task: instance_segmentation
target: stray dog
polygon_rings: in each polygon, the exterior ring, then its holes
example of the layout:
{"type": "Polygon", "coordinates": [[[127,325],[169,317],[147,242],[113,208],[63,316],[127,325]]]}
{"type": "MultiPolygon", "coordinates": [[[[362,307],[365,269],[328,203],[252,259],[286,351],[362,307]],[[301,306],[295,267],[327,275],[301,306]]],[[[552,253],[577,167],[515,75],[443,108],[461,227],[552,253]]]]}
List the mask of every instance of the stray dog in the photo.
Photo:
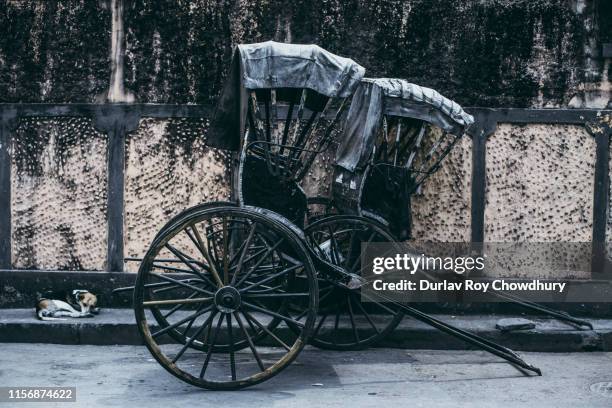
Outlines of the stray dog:
{"type": "Polygon", "coordinates": [[[71,294],[66,294],[66,301],[46,298],[42,298],[37,301],[36,308],[36,315],[39,320],[67,320],[63,317],[71,317],[75,318],[92,317],[100,312],[97,308],[97,297],[88,290],[73,290],[71,294]],[[77,308],[81,309],[78,312],[77,308]]]}

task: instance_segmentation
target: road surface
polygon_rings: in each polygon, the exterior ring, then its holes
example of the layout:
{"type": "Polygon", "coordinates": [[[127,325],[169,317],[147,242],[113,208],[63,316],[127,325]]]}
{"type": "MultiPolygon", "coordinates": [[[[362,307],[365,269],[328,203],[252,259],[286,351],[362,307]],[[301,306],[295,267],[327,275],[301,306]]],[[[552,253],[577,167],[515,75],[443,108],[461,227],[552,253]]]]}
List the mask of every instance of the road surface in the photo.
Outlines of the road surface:
{"type": "Polygon", "coordinates": [[[508,364],[491,355],[478,351],[443,351],[378,349],[356,352],[333,352],[306,348],[294,364],[271,380],[246,390],[231,392],[213,392],[199,389],[183,383],[166,372],[153,360],[144,346],[103,346],[6,343],[0,345],[0,386],[74,386],[77,390],[77,402],[60,404],[42,403],[0,404],[9,407],[131,407],[165,408],[178,407],[323,407],[338,406],[387,408],[399,406],[422,407],[549,407],[612,407],[612,353],[523,353],[527,360],[543,369],[543,377],[527,377],[508,364]]]}

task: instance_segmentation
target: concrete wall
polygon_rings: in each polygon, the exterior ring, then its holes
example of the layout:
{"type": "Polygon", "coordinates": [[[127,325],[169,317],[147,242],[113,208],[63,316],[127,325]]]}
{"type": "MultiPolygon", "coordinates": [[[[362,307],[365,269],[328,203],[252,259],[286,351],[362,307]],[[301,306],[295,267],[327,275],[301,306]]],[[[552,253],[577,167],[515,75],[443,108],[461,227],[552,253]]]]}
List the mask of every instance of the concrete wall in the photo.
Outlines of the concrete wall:
{"type": "MultiPolygon", "coordinates": [[[[0,0],[0,102],[101,102],[119,100],[147,103],[214,103],[223,82],[233,44],[267,40],[316,43],[336,53],[352,57],[366,67],[370,76],[396,76],[435,88],[464,105],[498,107],[582,107],[603,108],[610,104],[610,60],[601,56],[602,43],[612,42],[612,3],[605,0],[407,0],[295,0],[193,0],[76,1],[0,0]],[[123,87],[120,96],[112,93],[118,83],[123,87]]],[[[13,263],[19,268],[104,269],[106,241],[106,204],[105,136],[97,133],[88,121],[80,119],[24,120],[14,136],[12,169],[13,263]]],[[[502,125],[488,142],[486,240],[590,241],[594,143],[581,129],[567,127],[502,125]]],[[[195,203],[228,196],[227,156],[202,144],[205,122],[143,120],[127,141],[125,255],[140,255],[156,230],[173,214],[195,203]]],[[[465,140],[451,155],[442,169],[418,194],[414,203],[415,235],[422,239],[469,241],[471,165],[470,140],[465,140]]],[[[310,179],[308,191],[317,190],[328,179],[329,161],[323,158],[310,179]]]]}

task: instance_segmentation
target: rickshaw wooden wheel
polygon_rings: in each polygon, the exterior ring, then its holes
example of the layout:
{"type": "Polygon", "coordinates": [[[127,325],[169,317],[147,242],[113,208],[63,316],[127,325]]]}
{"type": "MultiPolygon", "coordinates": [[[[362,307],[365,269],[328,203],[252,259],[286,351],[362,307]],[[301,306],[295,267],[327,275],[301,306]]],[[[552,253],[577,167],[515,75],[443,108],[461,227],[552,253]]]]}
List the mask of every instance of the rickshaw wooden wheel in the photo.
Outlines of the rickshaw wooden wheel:
{"type": "MultiPolygon", "coordinates": [[[[319,273],[319,313],[310,343],[318,348],[336,350],[357,350],[366,348],[375,344],[383,339],[397,327],[404,315],[401,309],[390,303],[362,302],[359,290],[350,290],[333,283],[323,274],[319,273]]],[[[361,245],[373,242],[396,242],[394,236],[382,225],[375,221],[365,217],[346,215],[339,215],[325,218],[315,222],[306,228],[305,232],[316,255],[355,274],[361,275],[361,245]]]]}
{"type": "Polygon", "coordinates": [[[294,360],[305,344],[314,326],[318,301],[317,281],[309,252],[302,241],[286,226],[252,210],[220,203],[218,206],[195,207],[190,214],[185,213],[156,237],[140,265],[134,292],[134,309],[139,331],[147,347],[157,361],[168,371],[185,382],[208,389],[235,389],[257,384],[277,374],[294,360]],[[166,325],[159,325],[151,310],[166,313],[166,325]],[[296,298],[303,299],[300,309],[286,307],[289,301],[296,298]],[[286,328],[299,328],[295,334],[286,328]],[[178,336],[169,335],[174,331],[179,332],[178,336]]]}
{"type": "MultiPolygon", "coordinates": [[[[214,202],[203,203],[187,209],[176,215],[163,226],[157,234],[155,239],[164,234],[167,229],[171,228],[186,218],[191,216],[196,211],[213,207],[217,207],[221,205],[225,206],[238,207],[237,203],[226,201],[214,202]]],[[[162,329],[171,325],[168,321],[163,310],[156,306],[151,306],[149,310],[157,322],[160,328],[162,329]]],[[[188,339],[179,329],[172,329],[165,333],[177,341],[186,344],[188,339]]],[[[206,350],[205,346],[193,341],[188,347],[202,350],[206,350]]],[[[279,318],[275,318],[266,326],[270,330],[281,322],[279,318]]],[[[248,346],[248,342],[244,341],[235,345],[234,349],[241,349],[248,346]]],[[[255,336],[252,340],[255,342],[266,336],[266,333],[262,331],[259,335],[255,336]]],[[[218,344],[213,347],[221,350],[228,348],[218,344]]],[[[172,309],[168,312],[172,313],[172,309]]]]}

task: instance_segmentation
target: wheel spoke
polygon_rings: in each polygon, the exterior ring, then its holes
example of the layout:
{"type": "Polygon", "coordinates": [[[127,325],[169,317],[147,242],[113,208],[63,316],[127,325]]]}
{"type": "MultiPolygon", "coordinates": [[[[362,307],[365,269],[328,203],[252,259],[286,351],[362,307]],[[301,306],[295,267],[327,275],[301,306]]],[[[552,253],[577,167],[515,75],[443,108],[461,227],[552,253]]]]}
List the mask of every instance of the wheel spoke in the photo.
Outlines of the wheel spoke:
{"type": "MultiPolygon", "coordinates": [[[[173,244],[166,243],[164,246],[172,252],[176,256],[180,259],[165,258],[161,258],[170,261],[177,262],[181,262],[193,268],[193,264],[202,267],[207,265],[202,262],[197,260],[183,251],[177,248],[173,244]],[[172,247],[171,250],[168,246],[172,247]]],[[[190,269],[194,272],[189,273],[197,272],[195,273],[200,272],[196,269],[190,269]]]]}
{"type": "MultiPolygon", "coordinates": [[[[330,294],[334,292],[332,291],[333,287],[331,285],[330,287],[323,289],[319,291],[319,294],[324,293],[322,292],[327,291],[327,293],[319,298],[319,304],[330,295],[330,294]]],[[[297,316],[296,316],[295,320],[300,320],[309,313],[309,309],[305,309],[304,311],[297,316]]]]}
{"type": "Polygon", "coordinates": [[[201,315],[211,310],[213,306],[212,305],[202,310],[188,316],[174,323],[159,330],[151,335],[154,338],[171,330],[187,322],[188,321],[195,319],[201,315]]]}
{"type": "Polygon", "coordinates": [[[265,371],[265,367],[261,359],[251,338],[243,324],[241,319],[238,313],[234,311],[234,315],[237,321],[240,328],[243,332],[244,333],[248,343],[249,347],[251,350],[256,360],[261,371],[265,371]]]}
{"type": "Polygon", "coordinates": [[[172,360],[172,363],[176,363],[184,353],[191,345],[195,340],[208,326],[212,325],[212,321],[217,312],[214,310],[212,310],[210,315],[199,329],[193,334],[177,354],[172,360]]]}
{"type": "MultiPolygon", "coordinates": [[[[208,330],[206,332],[202,341],[202,344],[206,345],[211,337],[213,326],[213,320],[211,320],[208,326],[208,330]]],[[[216,315],[218,312],[218,311],[213,309],[216,315]]]]}
{"type": "Polygon", "coordinates": [[[321,318],[315,329],[315,330],[313,333],[313,337],[316,337],[322,326],[324,322],[328,316],[328,314],[324,314],[321,318]]]}
{"type": "MultiPolygon", "coordinates": [[[[333,291],[334,288],[335,290],[335,286],[331,285],[330,285],[325,288],[319,290],[319,292],[320,294],[324,292],[330,292],[325,295],[326,296],[333,291]]],[[[322,298],[323,297],[319,298],[322,299],[322,298]]]]}
{"type": "MultiPolygon", "coordinates": [[[[154,283],[144,284],[143,287],[148,289],[150,288],[161,287],[170,285],[170,283],[164,282],[157,282],[159,283],[154,283]]],[[[132,290],[134,290],[135,287],[133,286],[131,287],[126,287],[132,290]]]]}
{"type": "Polygon", "coordinates": [[[359,343],[360,339],[358,334],[357,327],[355,322],[355,318],[352,305],[351,299],[351,295],[347,293],[347,299],[349,314],[354,337],[356,342],[359,343]]]}
{"type": "Polygon", "coordinates": [[[308,297],[310,293],[266,293],[262,294],[256,293],[246,293],[242,296],[252,298],[283,298],[304,297],[308,297]]]}
{"type": "MultiPolygon", "coordinates": [[[[184,331],[183,329],[182,335],[183,337],[187,337],[187,335],[192,326],[195,322],[198,319],[194,319],[190,321],[185,329],[184,331]]],[[[201,311],[202,309],[205,305],[203,304],[198,307],[197,311],[201,311]]],[[[214,309],[213,310],[214,312],[214,309]]]]}
{"type": "Polygon", "coordinates": [[[397,316],[398,312],[391,309],[380,302],[375,300],[372,303],[376,305],[378,307],[386,311],[395,316],[396,314],[397,316]]]}
{"type": "Polygon", "coordinates": [[[153,273],[149,273],[149,275],[153,276],[159,279],[174,283],[180,286],[183,286],[198,292],[201,293],[208,295],[213,295],[213,293],[204,289],[191,285],[182,281],[171,278],[164,275],[157,274],[153,273]]]}
{"type": "Polygon", "coordinates": [[[362,312],[366,319],[369,323],[374,329],[379,335],[381,332],[374,323],[370,316],[365,309],[361,303],[358,299],[355,299],[355,302],[358,306],[362,312]]]}
{"type": "MultiPolygon", "coordinates": [[[[148,289],[153,288],[162,287],[166,287],[170,285],[175,286],[168,282],[158,282],[154,283],[144,284],[143,287],[148,289]]],[[[196,280],[194,279],[186,279],[181,281],[186,282],[192,282],[190,281],[196,282],[196,280]]],[[[134,290],[134,286],[125,288],[126,289],[134,290]]]]}
{"type": "MultiPolygon", "coordinates": [[[[160,263],[153,262],[153,267],[160,269],[166,270],[179,273],[186,273],[192,275],[193,275],[193,271],[191,270],[174,267],[158,264],[160,263]]],[[[178,259],[176,261],[177,263],[181,262],[182,263],[183,262],[178,259]]]]}
{"type": "Polygon", "coordinates": [[[260,281],[254,283],[240,290],[241,293],[247,292],[249,290],[259,286],[264,283],[266,283],[275,279],[279,277],[295,270],[303,266],[303,264],[297,264],[299,265],[294,265],[268,277],[260,281]]]}
{"type": "MultiPolygon", "coordinates": [[[[253,254],[244,259],[243,263],[247,263],[258,257],[259,255],[263,254],[267,251],[268,251],[269,247],[266,246],[259,249],[253,254]]],[[[238,267],[238,265],[234,265],[229,268],[230,273],[231,272],[235,271],[238,267]]],[[[268,254],[264,255],[264,259],[268,256],[266,255],[268,254]]],[[[252,248],[255,249],[256,247],[252,248]]],[[[232,285],[235,286],[237,285],[232,285]]]]}
{"type": "MultiPolygon", "coordinates": [[[[153,267],[156,268],[173,272],[177,273],[181,273],[193,275],[195,273],[190,269],[186,269],[159,264],[160,260],[156,259],[153,263],[153,267]]],[[[187,260],[189,263],[197,265],[203,268],[205,272],[209,272],[210,270],[209,266],[194,260],[192,261],[187,260]]],[[[206,283],[210,285],[212,283],[209,279],[204,276],[198,275],[200,281],[204,281],[206,278],[206,283]]],[[[185,263],[179,259],[175,260],[169,260],[169,262],[180,263],[185,263]]],[[[204,271],[199,271],[201,275],[204,271]]],[[[216,285],[212,284],[213,288],[216,285]]]]}
{"type": "Polygon", "coordinates": [[[195,224],[191,224],[190,226],[193,236],[189,232],[186,228],[185,231],[191,240],[208,263],[209,264],[211,273],[216,282],[219,287],[223,287],[223,283],[216,269],[216,267],[209,254],[206,246],[203,241],[195,224]]]}
{"type": "Polygon", "coordinates": [[[342,266],[345,268],[347,267],[353,253],[353,251],[355,244],[355,230],[351,228],[349,243],[348,247],[348,251],[345,262],[342,266]]]}
{"type": "Polygon", "coordinates": [[[213,287],[217,286],[211,281],[197,269],[193,266],[191,262],[193,259],[180,251],[170,244],[166,243],[165,247],[170,250],[173,254],[183,261],[189,268],[191,270],[199,277],[208,283],[213,287]]]}
{"type": "MultiPolygon", "coordinates": [[[[168,313],[163,315],[164,319],[168,319],[167,318],[178,310],[182,308],[185,304],[185,303],[181,304],[178,304],[169,310],[168,313]]],[[[199,292],[194,292],[189,296],[188,295],[187,299],[191,299],[197,295],[198,293],[199,292]]]]}
{"type": "Polygon", "coordinates": [[[334,265],[336,265],[340,266],[340,260],[338,254],[338,247],[334,232],[335,231],[332,231],[331,225],[327,227],[330,235],[330,254],[331,260],[334,265]]]}
{"type": "MultiPolygon", "coordinates": [[[[247,318],[247,322],[250,328],[256,337],[260,335],[261,335],[262,332],[257,330],[257,328],[253,325],[252,321],[247,318]]],[[[246,318],[246,315],[243,310],[243,315],[244,313],[246,318]]]]}
{"type": "MultiPolygon", "coordinates": [[[[361,257],[357,257],[350,269],[349,272],[354,273],[356,273],[356,269],[358,266],[361,260],[361,257]]],[[[366,245],[372,242],[376,234],[376,232],[372,232],[365,243],[366,245]]]]}
{"type": "MultiPolygon", "coordinates": [[[[242,254],[243,251],[246,245],[246,240],[245,239],[240,245],[237,251],[233,254],[232,255],[229,262],[230,268],[230,272],[236,268],[235,262],[240,254],[242,254]]],[[[258,251],[264,247],[253,245],[250,249],[258,251]]]]}
{"type": "MultiPolygon", "coordinates": [[[[217,242],[215,238],[216,231],[215,230],[215,224],[210,220],[205,220],[201,222],[204,224],[205,235],[206,237],[206,242],[208,243],[207,248],[209,256],[208,259],[211,259],[212,263],[219,266],[219,260],[217,242]]],[[[218,275],[221,277],[221,274],[218,275]]]]}
{"type": "Polygon", "coordinates": [[[164,300],[144,301],[142,306],[170,305],[183,304],[191,304],[196,303],[209,302],[214,299],[211,297],[204,297],[200,298],[172,299],[164,300]]]}
{"type": "Polygon", "coordinates": [[[243,244],[240,252],[240,256],[236,270],[232,276],[231,285],[235,284],[237,277],[241,272],[247,250],[253,237],[257,224],[253,223],[250,230],[246,240],[243,244]]]}
{"type": "Polygon", "coordinates": [[[221,327],[223,320],[223,315],[220,315],[217,325],[213,334],[211,340],[210,344],[208,345],[208,349],[205,361],[201,370],[199,377],[203,379],[206,370],[210,361],[214,347],[215,342],[221,327]]]}
{"type": "MultiPolygon", "coordinates": [[[[155,257],[154,262],[159,263],[179,263],[183,262],[179,259],[169,258],[156,258],[155,257]]],[[[194,259],[192,259],[188,262],[198,265],[202,266],[204,265],[200,262],[194,259]]]]}
{"type": "Polygon", "coordinates": [[[235,287],[237,287],[241,285],[252,273],[252,272],[256,270],[271,253],[281,244],[284,239],[281,239],[271,247],[268,248],[265,252],[264,256],[259,259],[240,280],[236,283],[235,287]]]}
{"type": "Polygon", "coordinates": [[[268,310],[250,303],[243,301],[242,304],[252,309],[271,316],[279,318],[284,321],[295,325],[299,327],[304,328],[305,326],[304,324],[291,318],[292,317],[285,316],[281,314],[274,312],[268,310]]]}
{"type": "MultiPolygon", "coordinates": [[[[165,286],[158,289],[153,290],[152,293],[156,294],[169,291],[174,290],[180,287],[180,285],[172,284],[168,282],[164,284],[165,286]]],[[[194,279],[189,279],[185,280],[181,280],[185,283],[191,284],[200,283],[206,283],[202,281],[194,279]]]]}
{"type": "Polygon", "coordinates": [[[232,326],[231,318],[231,314],[226,314],[226,318],[228,330],[228,334],[230,359],[230,367],[232,380],[236,380],[236,369],[234,349],[234,344],[232,326]]]}
{"type": "Polygon", "coordinates": [[[255,333],[257,331],[252,327],[252,323],[254,323],[263,331],[275,340],[284,348],[288,351],[290,350],[290,347],[264,325],[256,319],[245,310],[241,311],[245,317],[245,318],[255,333]]]}
{"type": "MultiPolygon", "coordinates": [[[[257,294],[272,293],[274,292],[279,293],[287,293],[282,290],[282,284],[276,285],[273,287],[263,284],[259,286],[264,289],[258,290],[254,290],[250,292],[253,293],[259,293],[257,294]]],[[[245,282],[245,283],[249,284],[253,284],[256,282],[246,281],[245,282]]]]}

